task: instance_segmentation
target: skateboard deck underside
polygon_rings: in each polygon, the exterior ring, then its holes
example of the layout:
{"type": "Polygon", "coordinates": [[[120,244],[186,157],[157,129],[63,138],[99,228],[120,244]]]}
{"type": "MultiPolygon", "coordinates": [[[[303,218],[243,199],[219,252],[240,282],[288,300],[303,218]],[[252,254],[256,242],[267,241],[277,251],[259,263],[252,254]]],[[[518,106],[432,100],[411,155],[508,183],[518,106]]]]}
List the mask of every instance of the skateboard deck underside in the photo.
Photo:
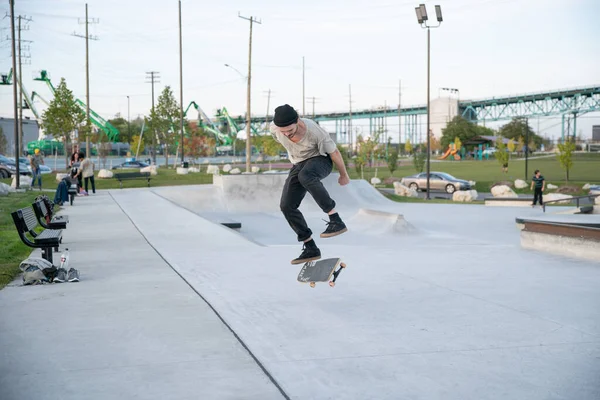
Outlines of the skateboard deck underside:
{"type": "Polygon", "coordinates": [[[301,270],[298,276],[298,282],[324,282],[329,280],[333,272],[340,262],[341,260],[338,258],[330,258],[332,259],[327,259],[315,261],[310,262],[305,264],[301,270]]]}

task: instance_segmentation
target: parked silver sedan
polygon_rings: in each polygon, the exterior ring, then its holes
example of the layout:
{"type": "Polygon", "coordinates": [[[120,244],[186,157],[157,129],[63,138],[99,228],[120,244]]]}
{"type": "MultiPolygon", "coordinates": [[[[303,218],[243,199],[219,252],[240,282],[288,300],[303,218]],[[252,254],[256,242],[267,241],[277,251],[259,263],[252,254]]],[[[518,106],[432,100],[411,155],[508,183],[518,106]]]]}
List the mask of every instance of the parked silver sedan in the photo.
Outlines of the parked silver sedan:
{"type": "MultiPolygon", "coordinates": [[[[470,190],[471,188],[469,181],[457,178],[449,174],[442,172],[432,172],[430,174],[430,190],[440,190],[450,194],[454,193],[457,190],[470,190]]],[[[421,173],[402,178],[401,183],[410,188],[417,191],[426,191],[427,185],[427,173],[421,173]]]]}

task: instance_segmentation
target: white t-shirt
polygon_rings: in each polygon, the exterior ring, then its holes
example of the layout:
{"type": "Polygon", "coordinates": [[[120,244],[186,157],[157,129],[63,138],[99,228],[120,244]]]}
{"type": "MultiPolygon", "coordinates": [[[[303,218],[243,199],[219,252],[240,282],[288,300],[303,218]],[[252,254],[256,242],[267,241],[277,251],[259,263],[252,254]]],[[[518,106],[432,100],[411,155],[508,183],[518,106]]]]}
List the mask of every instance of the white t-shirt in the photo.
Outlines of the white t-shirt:
{"type": "Polygon", "coordinates": [[[281,133],[279,128],[272,121],[270,125],[270,131],[273,137],[280,143],[281,143],[288,152],[289,158],[293,165],[313,157],[321,155],[322,157],[332,153],[338,148],[327,132],[315,122],[309,119],[300,118],[305,125],[307,130],[305,135],[299,142],[295,143],[281,133]]]}

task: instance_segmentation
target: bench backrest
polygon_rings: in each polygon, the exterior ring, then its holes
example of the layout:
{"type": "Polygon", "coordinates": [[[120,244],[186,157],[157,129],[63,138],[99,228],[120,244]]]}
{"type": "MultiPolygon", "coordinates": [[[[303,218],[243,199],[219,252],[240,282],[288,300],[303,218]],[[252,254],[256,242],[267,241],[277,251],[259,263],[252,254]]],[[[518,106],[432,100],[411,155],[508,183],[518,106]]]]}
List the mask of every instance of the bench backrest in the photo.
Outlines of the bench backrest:
{"type": "Polygon", "coordinates": [[[33,209],[31,208],[23,208],[16,211],[11,214],[18,230],[23,233],[32,231],[38,226],[38,222],[33,209]]]}
{"type": "Polygon", "coordinates": [[[143,177],[147,177],[151,174],[148,172],[127,172],[125,173],[116,173],[114,176],[117,178],[128,178],[143,177]]]}

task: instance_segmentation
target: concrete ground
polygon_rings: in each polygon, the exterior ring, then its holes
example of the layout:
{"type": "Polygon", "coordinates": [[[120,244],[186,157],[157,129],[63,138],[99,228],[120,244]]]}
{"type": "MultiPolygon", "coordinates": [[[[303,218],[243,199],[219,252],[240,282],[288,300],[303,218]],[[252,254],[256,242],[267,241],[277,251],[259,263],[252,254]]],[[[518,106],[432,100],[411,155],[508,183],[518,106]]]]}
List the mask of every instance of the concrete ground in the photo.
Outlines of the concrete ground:
{"type": "Polygon", "coordinates": [[[271,399],[600,399],[600,263],[567,258],[521,248],[515,218],[541,216],[541,209],[390,202],[363,180],[340,188],[333,176],[325,180],[350,231],[336,238],[322,239],[317,236],[324,228],[323,216],[308,194],[302,206],[324,258],[341,257],[348,266],[333,289],[322,283],[313,289],[295,280],[300,268],[289,263],[302,250],[277,207],[282,176],[263,178],[236,176],[205,186],[113,190],[82,198],[63,210],[71,219],[62,244],[71,251],[71,265],[80,271],[82,282],[23,287],[18,281],[0,292],[0,399],[271,399]],[[235,232],[218,222],[241,221],[242,228],[235,232]]]}

